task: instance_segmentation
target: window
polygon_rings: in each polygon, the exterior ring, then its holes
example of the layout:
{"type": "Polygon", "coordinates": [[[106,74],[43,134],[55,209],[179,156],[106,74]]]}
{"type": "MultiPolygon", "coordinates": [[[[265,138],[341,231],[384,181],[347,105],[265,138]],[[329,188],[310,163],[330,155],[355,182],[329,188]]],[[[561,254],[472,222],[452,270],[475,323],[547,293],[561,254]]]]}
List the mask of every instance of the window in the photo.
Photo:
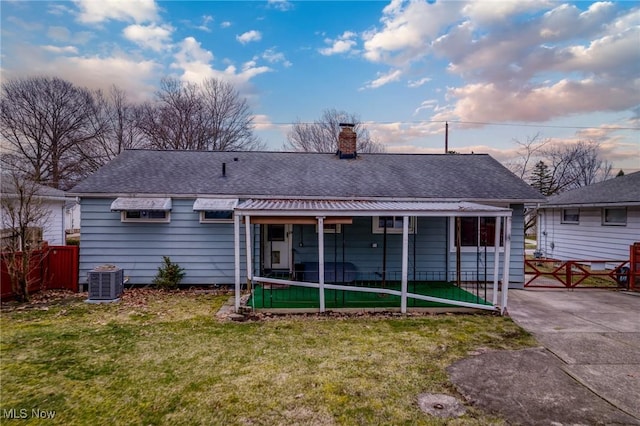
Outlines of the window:
{"type": "Polygon", "coordinates": [[[233,211],[227,210],[206,210],[204,211],[200,211],[200,223],[226,223],[233,222],[233,211]]]}
{"type": "Polygon", "coordinates": [[[561,223],[572,224],[579,224],[580,214],[580,210],[576,208],[572,208],[570,209],[563,209],[562,212],[561,223]]]}
{"type": "MultiPolygon", "coordinates": [[[[403,230],[403,216],[380,216],[378,217],[373,217],[372,224],[372,232],[375,234],[383,234],[385,231],[385,225],[387,234],[402,234],[403,230]]],[[[416,217],[409,217],[409,233],[415,233],[415,227],[416,217]]]]}
{"type": "MultiPolygon", "coordinates": [[[[323,230],[325,234],[333,234],[340,233],[342,232],[341,225],[342,224],[323,224],[323,230]]],[[[315,230],[316,234],[318,231],[318,225],[316,225],[315,230]]]]}
{"type": "Polygon", "coordinates": [[[166,223],[170,222],[170,212],[166,210],[126,210],[121,212],[121,222],[153,222],[166,223]]]}
{"type": "Polygon", "coordinates": [[[200,212],[200,223],[229,223],[233,222],[233,212],[238,203],[239,199],[224,199],[202,198],[197,198],[194,203],[193,210],[200,212]]]}
{"type": "Polygon", "coordinates": [[[626,208],[603,208],[602,211],[602,224],[604,225],[625,226],[627,221],[627,213],[626,208]]]}
{"type": "MultiPolygon", "coordinates": [[[[496,217],[461,217],[460,219],[461,247],[493,247],[495,244],[496,217]]],[[[501,248],[504,244],[504,229],[501,227],[500,244],[501,248]]],[[[454,235],[454,247],[457,241],[457,227],[454,222],[454,226],[456,229],[454,235]]]]}
{"type": "MultiPolygon", "coordinates": [[[[269,224],[267,232],[268,237],[268,241],[285,241],[285,224],[269,224]]],[[[274,263],[279,263],[278,261],[274,263]]]]}

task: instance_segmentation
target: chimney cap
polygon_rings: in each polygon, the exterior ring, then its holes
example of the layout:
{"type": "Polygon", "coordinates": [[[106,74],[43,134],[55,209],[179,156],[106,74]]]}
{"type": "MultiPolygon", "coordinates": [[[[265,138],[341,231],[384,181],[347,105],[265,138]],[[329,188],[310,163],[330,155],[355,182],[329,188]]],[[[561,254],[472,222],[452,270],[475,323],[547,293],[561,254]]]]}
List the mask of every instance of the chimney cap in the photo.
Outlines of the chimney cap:
{"type": "Polygon", "coordinates": [[[339,126],[342,127],[350,127],[352,128],[356,126],[352,123],[339,123],[339,126]]]}

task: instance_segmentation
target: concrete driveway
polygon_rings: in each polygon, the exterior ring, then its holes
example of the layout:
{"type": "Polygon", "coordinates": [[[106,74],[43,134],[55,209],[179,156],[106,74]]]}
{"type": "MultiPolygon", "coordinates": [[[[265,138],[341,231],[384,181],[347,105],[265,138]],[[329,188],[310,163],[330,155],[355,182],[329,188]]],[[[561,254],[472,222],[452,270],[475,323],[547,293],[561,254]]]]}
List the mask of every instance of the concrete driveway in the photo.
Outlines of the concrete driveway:
{"type": "Polygon", "coordinates": [[[542,347],[520,351],[495,351],[462,360],[448,368],[451,379],[462,394],[481,408],[499,415],[514,424],[640,424],[640,294],[605,290],[513,290],[509,292],[508,313],[516,323],[534,335],[542,347]]]}

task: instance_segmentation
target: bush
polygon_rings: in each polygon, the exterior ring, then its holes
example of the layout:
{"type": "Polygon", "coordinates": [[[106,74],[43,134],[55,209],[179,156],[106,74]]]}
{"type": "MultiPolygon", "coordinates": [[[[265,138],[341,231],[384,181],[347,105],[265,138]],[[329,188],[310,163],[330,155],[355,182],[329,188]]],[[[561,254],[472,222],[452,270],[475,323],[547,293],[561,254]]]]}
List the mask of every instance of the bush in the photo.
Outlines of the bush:
{"type": "Polygon", "coordinates": [[[172,262],[168,256],[163,256],[163,265],[158,268],[158,272],[153,280],[153,284],[164,289],[173,289],[177,288],[183,278],[186,274],[183,269],[177,264],[172,262]]]}

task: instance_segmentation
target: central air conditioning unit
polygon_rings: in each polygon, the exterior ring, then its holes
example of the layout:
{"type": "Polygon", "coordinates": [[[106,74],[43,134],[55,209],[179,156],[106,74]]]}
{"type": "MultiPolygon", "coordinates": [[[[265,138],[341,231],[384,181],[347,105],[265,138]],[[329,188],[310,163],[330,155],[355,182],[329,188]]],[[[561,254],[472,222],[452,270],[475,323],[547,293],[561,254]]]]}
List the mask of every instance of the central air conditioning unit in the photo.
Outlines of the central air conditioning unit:
{"type": "Polygon", "coordinates": [[[117,301],[122,294],[124,289],[124,270],[112,265],[103,265],[93,269],[88,274],[88,302],[98,302],[117,301]]]}

